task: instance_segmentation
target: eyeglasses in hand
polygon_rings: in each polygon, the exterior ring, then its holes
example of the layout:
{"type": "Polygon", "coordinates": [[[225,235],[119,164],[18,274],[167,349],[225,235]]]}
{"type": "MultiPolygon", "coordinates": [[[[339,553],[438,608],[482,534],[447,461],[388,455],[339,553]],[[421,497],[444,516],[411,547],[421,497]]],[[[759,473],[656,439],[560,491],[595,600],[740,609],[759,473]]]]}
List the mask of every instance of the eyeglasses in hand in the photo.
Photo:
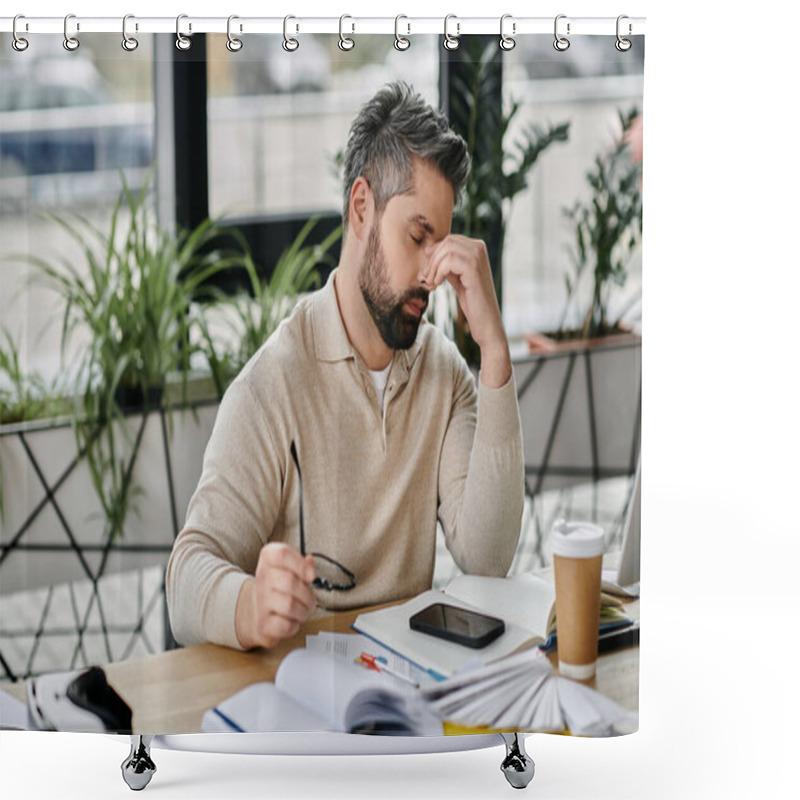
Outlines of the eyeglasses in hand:
{"type": "MultiPolygon", "coordinates": [[[[355,574],[334,560],[320,553],[312,552],[315,562],[316,577],[312,582],[312,586],[328,591],[348,591],[356,586],[355,574]]],[[[299,495],[299,504],[300,551],[302,556],[306,556],[303,508],[302,476],[299,464],[295,443],[292,439],[290,450],[298,475],[299,495]]]]}

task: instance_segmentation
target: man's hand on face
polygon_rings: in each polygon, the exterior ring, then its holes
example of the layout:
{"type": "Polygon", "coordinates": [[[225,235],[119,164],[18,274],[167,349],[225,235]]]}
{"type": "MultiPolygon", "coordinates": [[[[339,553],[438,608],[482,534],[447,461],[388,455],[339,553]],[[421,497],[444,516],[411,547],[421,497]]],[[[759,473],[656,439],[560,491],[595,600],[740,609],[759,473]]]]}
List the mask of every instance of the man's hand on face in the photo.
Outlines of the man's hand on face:
{"type": "Polygon", "coordinates": [[[255,647],[272,647],[280,641],[294,635],[316,605],[316,598],[310,585],[315,576],[313,556],[303,556],[285,543],[268,543],[261,549],[255,575],[244,583],[240,592],[235,611],[235,630],[240,643],[246,650],[255,647]]]}
{"type": "Polygon", "coordinates": [[[437,289],[445,279],[454,287],[460,306],[467,320],[472,337],[481,349],[481,380],[487,387],[496,388],[504,385],[511,376],[511,365],[507,341],[498,302],[496,297],[486,245],[482,240],[469,238],[458,234],[450,234],[436,244],[425,249],[429,260],[422,278],[431,290],[437,289]]]}

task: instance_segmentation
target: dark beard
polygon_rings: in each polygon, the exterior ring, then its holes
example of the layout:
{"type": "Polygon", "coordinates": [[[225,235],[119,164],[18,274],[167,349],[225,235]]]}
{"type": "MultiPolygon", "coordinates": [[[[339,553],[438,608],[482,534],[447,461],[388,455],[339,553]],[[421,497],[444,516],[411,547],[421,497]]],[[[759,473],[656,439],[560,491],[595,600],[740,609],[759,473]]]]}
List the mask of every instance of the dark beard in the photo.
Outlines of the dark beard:
{"type": "Polygon", "coordinates": [[[413,299],[422,299],[427,306],[429,292],[420,287],[408,290],[399,298],[393,295],[388,285],[388,278],[385,260],[378,233],[378,219],[370,231],[366,251],[359,270],[359,287],[374,322],[385,344],[393,350],[402,350],[410,348],[414,343],[422,317],[407,313],[403,308],[405,303],[413,299]]]}

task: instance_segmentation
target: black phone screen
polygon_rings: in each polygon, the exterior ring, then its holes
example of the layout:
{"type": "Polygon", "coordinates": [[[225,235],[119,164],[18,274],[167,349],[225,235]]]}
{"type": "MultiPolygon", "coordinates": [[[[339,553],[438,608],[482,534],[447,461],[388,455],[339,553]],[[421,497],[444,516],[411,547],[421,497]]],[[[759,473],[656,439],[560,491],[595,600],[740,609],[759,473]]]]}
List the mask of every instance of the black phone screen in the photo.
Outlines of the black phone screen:
{"type": "Polygon", "coordinates": [[[434,603],[411,616],[409,621],[411,629],[476,649],[484,647],[500,636],[505,630],[505,625],[502,619],[441,603],[434,603]]]}

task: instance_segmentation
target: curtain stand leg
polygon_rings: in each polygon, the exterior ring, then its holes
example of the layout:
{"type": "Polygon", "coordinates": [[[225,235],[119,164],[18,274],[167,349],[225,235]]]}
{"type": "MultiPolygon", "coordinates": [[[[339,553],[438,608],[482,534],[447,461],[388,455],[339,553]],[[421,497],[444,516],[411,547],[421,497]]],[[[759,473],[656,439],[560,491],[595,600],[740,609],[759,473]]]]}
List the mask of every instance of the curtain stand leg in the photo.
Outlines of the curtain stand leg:
{"type": "Polygon", "coordinates": [[[510,785],[515,788],[522,789],[526,787],[534,777],[535,767],[533,760],[527,754],[524,747],[524,735],[519,733],[501,733],[506,749],[506,757],[501,764],[501,769],[510,785]]]}
{"type": "Polygon", "coordinates": [[[156,766],[150,756],[150,745],[154,735],[131,735],[131,752],[121,765],[122,775],[127,785],[134,791],[140,791],[147,786],[156,770],[156,766]]]}

